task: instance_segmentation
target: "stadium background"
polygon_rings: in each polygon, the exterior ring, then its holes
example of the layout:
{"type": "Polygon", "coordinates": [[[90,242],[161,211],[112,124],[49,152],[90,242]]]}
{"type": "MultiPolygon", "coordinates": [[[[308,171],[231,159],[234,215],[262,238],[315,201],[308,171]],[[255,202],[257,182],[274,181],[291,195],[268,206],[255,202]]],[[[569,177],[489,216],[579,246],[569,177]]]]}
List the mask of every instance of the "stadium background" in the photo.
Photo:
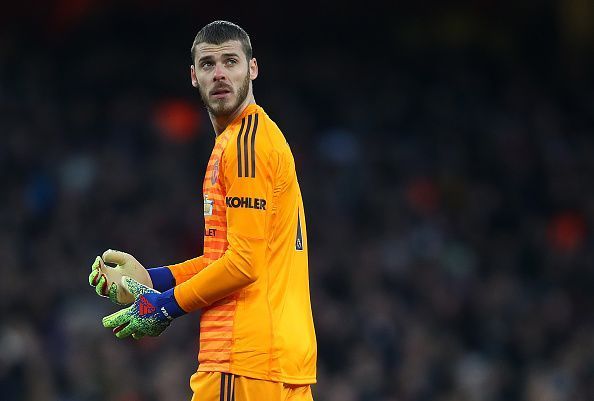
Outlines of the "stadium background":
{"type": "Polygon", "coordinates": [[[130,252],[148,267],[186,259],[201,253],[201,181],[213,138],[210,122],[188,77],[189,49],[197,29],[216,18],[237,22],[250,33],[261,72],[254,86],[256,99],[281,126],[294,152],[308,216],[312,297],[319,344],[319,384],[313,387],[316,401],[590,401],[594,399],[594,131],[594,3],[584,0],[504,2],[491,0],[403,2],[380,6],[368,1],[353,8],[338,2],[281,4],[71,0],[37,2],[26,0],[4,5],[0,18],[0,369],[0,399],[9,401],[82,400],[140,401],[189,399],[188,378],[195,368],[197,315],[179,319],[158,339],[118,342],[100,323],[100,317],[117,309],[95,295],[86,280],[93,257],[109,247],[130,252]]]}

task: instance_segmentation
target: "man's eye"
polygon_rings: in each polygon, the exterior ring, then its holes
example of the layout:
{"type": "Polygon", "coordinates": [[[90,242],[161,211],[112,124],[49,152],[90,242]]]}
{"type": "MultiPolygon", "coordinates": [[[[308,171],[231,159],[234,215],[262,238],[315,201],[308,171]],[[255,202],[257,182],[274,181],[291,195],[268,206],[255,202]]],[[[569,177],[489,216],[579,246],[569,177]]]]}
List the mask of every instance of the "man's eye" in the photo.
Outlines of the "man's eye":
{"type": "Polygon", "coordinates": [[[212,63],[208,62],[205,62],[201,63],[201,68],[203,69],[207,69],[212,67],[212,63]]]}
{"type": "Polygon", "coordinates": [[[226,62],[227,65],[233,65],[237,64],[237,60],[235,59],[228,59],[226,62]]]}

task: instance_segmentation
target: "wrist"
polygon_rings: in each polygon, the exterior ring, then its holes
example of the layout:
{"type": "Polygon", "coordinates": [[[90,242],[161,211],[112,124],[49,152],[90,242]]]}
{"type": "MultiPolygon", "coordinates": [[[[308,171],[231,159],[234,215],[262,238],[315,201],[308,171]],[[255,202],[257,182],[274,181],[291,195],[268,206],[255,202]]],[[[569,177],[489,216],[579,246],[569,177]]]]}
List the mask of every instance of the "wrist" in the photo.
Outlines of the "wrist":
{"type": "Polygon", "coordinates": [[[173,275],[170,269],[166,267],[147,268],[147,271],[153,284],[154,289],[160,292],[164,292],[171,289],[175,286],[175,280],[173,275]]]}
{"type": "Polygon", "coordinates": [[[161,312],[170,320],[172,320],[183,315],[187,313],[179,305],[175,297],[173,288],[161,293],[161,312]]]}

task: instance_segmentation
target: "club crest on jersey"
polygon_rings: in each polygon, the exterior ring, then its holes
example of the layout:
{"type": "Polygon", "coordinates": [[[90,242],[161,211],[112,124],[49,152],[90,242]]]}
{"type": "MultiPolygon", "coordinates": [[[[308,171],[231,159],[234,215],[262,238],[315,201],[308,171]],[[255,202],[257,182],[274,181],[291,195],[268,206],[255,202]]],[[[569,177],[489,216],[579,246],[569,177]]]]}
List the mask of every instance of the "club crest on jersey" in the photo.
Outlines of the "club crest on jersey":
{"type": "Polygon", "coordinates": [[[217,158],[214,163],[213,166],[213,167],[210,180],[212,185],[214,185],[216,182],[218,178],[219,170],[219,159],[217,158]]]}
{"type": "Polygon", "coordinates": [[[214,204],[214,200],[209,200],[207,194],[205,194],[204,197],[204,216],[212,216],[213,212],[214,204]]]}

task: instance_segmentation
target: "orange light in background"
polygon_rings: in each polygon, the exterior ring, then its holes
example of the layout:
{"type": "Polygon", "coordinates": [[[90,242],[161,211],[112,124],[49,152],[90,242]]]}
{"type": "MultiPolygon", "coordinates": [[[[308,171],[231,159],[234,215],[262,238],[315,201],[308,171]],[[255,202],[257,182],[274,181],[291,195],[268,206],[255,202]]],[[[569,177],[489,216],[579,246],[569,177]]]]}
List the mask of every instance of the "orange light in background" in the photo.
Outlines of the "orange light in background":
{"type": "Polygon", "coordinates": [[[405,197],[410,207],[418,213],[425,215],[433,214],[439,208],[440,200],[440,196],[439,191],[434,181],[426,177],[418,177],[407,184],[405,191],[405,197]]]}
{"type": "Polygon", "coordinates": [[[547,230],[547,238],[550,245],[556,250],[562,252],[573,252],[580,248],[584,243],[586,232],[586,224],[582,215],[575,212],[564,211],[553,217],[549,223],[547,230]]]}
{"type": "Polygon", "coordinates": [[[156,105],[154,119],[156,125],[164,137],[174,142],[187,142],[198,136],[201,123],[201,114],[194,104],[182,99],[173,99],[163,101],[156,105]]]}
{"type": "Polygon", "coordinates": [[[46,17],[48,32],[55,34],[67,34],[70,30],[79,26],[102,5],[102,1],[92,0],[59,0],[52,2],[48,2],[49,9],[46,17]]]}

